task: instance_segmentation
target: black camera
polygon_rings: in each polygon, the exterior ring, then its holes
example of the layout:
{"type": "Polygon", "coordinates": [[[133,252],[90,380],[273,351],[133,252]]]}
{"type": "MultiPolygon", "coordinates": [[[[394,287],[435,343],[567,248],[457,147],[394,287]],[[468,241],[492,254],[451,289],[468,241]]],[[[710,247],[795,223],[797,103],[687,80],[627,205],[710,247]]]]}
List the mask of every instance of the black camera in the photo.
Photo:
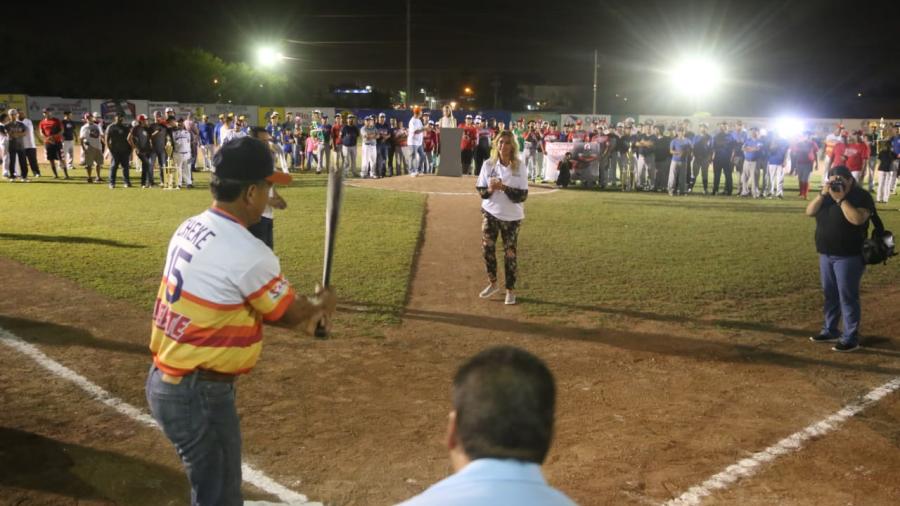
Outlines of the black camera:
{"type": "Polygon", "coordinates": [[[838,192],[843,192],[844,190],[844,185],[842,181],[838,180],[834,180],[829,182],[829,186],[830,190],[838,192]]]}

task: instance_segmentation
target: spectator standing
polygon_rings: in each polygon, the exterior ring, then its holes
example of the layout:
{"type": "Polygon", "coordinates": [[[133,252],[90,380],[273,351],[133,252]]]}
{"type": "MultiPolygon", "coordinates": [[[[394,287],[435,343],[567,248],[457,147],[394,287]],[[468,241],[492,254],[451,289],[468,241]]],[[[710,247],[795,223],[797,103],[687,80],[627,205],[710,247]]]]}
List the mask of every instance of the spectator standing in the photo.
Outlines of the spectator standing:
{"type": "Polygon", "coordinates": [[[344,163],[341,134],[343,127],[343,118],[340,114],[336,114],[334,120],[334,124],[331,129],[331,143],[334,153],[335,171],[343,168],[344,163]]]}
{"type": "Polygon", "coordinates": [[[685,137],[685,128],[680,126],[676,130],[676,137],[669,143],[672,159],[670,166],[667,184],[667,188],[669,196],[673,196],[677,194],[683,196],[687,194],[687,173],[688,169],[686,166],[687,160],[691,147],[691,141],[685,137]]]}
{"type": "Polygon", "coordinates": [[[424,172],[427,174],[435,174],[435,153],[439,151],[438,134],[435,128],[435,121],[429,120],[425,127],[425,131],[423,134],[423,147],[425,154],[425,165],[424,172]]]}
{"type": "Polygon", "coordinates": [[[765,192],[769,198],[774,198],[783,199],[783,191],[784,167],[789,159],[788,154],[790,147],[786,139],[779,135],[772,135],[769,144],[767,165],[768,179],[769,186],[765,192]]]}
{"type": "Polygon", "coordinates": [[[438,126],[441,128],[457,128],[457,120],[453,116],[451,107],[448,105],[444,105],[442,108],[442,116],[439,121],[438,126]]]}
{"type": "Polygon", "coordinates": [[[132,152],[132,147],[128,140],[130,129],[124,122],[124,118],[122,113],[116,113],[113,124],[108,127],[105,134],[105,141],[111,156],[111,163],[109,177],[109,189],[115,188],[118,170],[121,166],[124,182],[124,187],[128,188],[131,187],[129,168],[132,152]]]}
{"type": "Polygon", "coordinates": [[[64,111],[62,122],[63,153],[65,166],[67,170],[72,170],[74,167],[74,148],[76,133],[76,127],[75,123],[71,118],[71,111],[64,111]]]}
{"type": "Polygon", "coordinates": [[[547,484],[541,473],[541,464],[545,461],[552,442],[556,390],[554,378],[548,367],[538,358],[524,350],[508,346],[486,349],[463,364],[454,376],[452,394],[453,409],[450,413],[446,442],[454,474],[399,506],[444,506],[455,505],[478,506],[512,505],[519,506],[574,506],[575,502],[547,484]]]}
{"type": "Polygon", "coordinates": [[[184,121],[184,127],[191,135],[191,155],[190,168],[191,172],[196,171],[196,164],[198,156],[199,146],[199,130],[195,121],[193,118],[193,112],[188,112],[184,121]]]}
{"type": "Polygon", "coordinates": [[[655,156],[655,174],[651,174],[655,191],[660,192],[665,191],[667,186],[669,171],[665,170],[671,166],[671,157],[670,146],[673,139],[667,135],[664,125],[659,124],[654,126],[655,136],[654,146],[655,156]]]}
{"type": "Polygon", "coordinates": [[[350,177],[354,175],[357,163],[357,144],[359,140],[360,132],[359,128],[356,124],[356,119],[355,115],[351,114],[347,116],[347,125],[344,125],[341,130],[341,142],[344,161],[343,169],[345,177],[350,177]]]}
{"type": "Polygon", "coordinates": [[[835,162],[845,166],[849,169],[858,183],[862,181],[864,169],[868,162],[869,155],[868,144],[864,142],[860,131],[848,135],[848,139],[846,144],[838,144],[842,148],[839,154],[837,151],[837,145],[834,152],[835,162]]]}
{"type": "Polygon", "coordinates": [[[727,196],[731,196],[733,188],[732,171],[732,165],[735,154],[735,141],[734,136],[727,131],[727,123],[723,121],[719,124],[717,133],[713,136],[712,143],[713,165],[713,180],[712,195],[717,195],[719,190],[719,184],[721,176],[724,175],[724,183],[723,194],[727,196]]]}
{"type": "Polygon", "coordinates": [[[47,159],[54,175],[54,179],[58,179],[58,175],[56,163],[59,162],[65,178],[70,180],[67,168],[62,159],[62,139],[63,126],[61,121],[53,116],[50,110],[45,108],[42,112],[43,118],[39,124],[39,130],[43,138],[47,159]]]}
{"type": "Polygon", "coordinates": [[[408,145],[408,129],[402,124],[404,123],[398,121],[397,126],[394,130],[395,156],[395,161],[396,175],[400,175],[405,173],[409,173],[410,155],[410,149],[408,145]]]}
{"type": "Polygon", "coordinates": [[[472,166],[474,151],[477,144],[477,129],[474,124],[472,115],[468,114],[465,117],[460,145],[462,170],[462,174],[468,175],[472,174],[472,166]]]}
{"type": "MultiPolygon", "coordinates": [[[[258,223],[250,225],[247,228],[250,233],[269,247],[270,250],[274,250],[274,209],[284,210],[287,206],[286,201],[282,198],[275,188],[275,184],[269,187],[268,197],[268,201],[258,223]]],[[[250,132],[250,136],[259,140],[274,149],[275,144],[272,141],[270,133],[267,129],[259,127],[253,127],[250,132]]]]}
{"type": "Polygon", "coordinates": [[[180,118],[176,121],[176,125],[172,132],[173,141],[173,160],[177,176],[177,188],[180,189],[184,186],[189,189],[193,188],[192,179],[192,174],[190,169],[191,153],[191,134],[184,125],[184,121],[180,118]]]}
{"type": "Polygon", "coordinates": [[[883,147],[878,153],[878,160],[876,174],[877,172],[878,185],[876,198],[878,203],[888,203],[893,183],[893,179],[897,176],[894,167],[894,161],[896,157],[892,152],[890,144],[884,143],[883,147]]]}
{"type": "Polygon", "coordinates": [[[214,169],[212,164],[213,150],[215,143],[214,135],[215,127],[209,120],[207,115],[203,114],[197,126],[199,141],[199,150],[203,155],[203,167],[205,171],[213,171],[214,169]]]}
{"type": "MultiPolygon", "coordinates": [[[[383,177],[387,177],[387,169],[390,146],[392,135],[392,128],[386,119],[386,115],[382,111],[378,116],[375,126],[377,131],[376,144],[377,158],[376,162],[377,168],[377,175],[383,177]]],[[[391,173],[393,176],[393,169],[391,173]]]]}
{"type": "Polygon", "coordinates": [[[9,155],[10,143],[9,134],[7,129],[7,125],[9,121],[9,116],[7,112],[0,111],[0,166],[2,166],[2,171],[3,177],[13,181],[14,175],[9,174],[9,155]]]}
{"type": "Polygon", "coordinates": [[[708,125],[705,123],[699,123],[699,133],[693,136],[691,152],[693,160],[693,164],[688,191],[692,193],[699,174],[702,180],[704,196],[708,194],[708,174],[709,166],[712,160],[713,148],[713,140],[708,131],[708,125]]]}
{"type": "Polygon", "coordinates": [[[830,169],[834,161],[834,150],[837,144],[842,143],[843,141],[842,133],[844,129],[844,124],[837,124],[834,131],[826,136],[824,144],[824,171],[827,173],[830,169]]]}
{"type": "Polygon", "coordinates": [[[319,132],[317,135],[317,141],[318,173],[324,168],[326,171],[330,170],[331,165],[330,161],[331,157],[331,126],[328,122],[328,114],[321,114],[321,123],[319,132]]]}
{"type": "Polygon", "coordinates": [[[378,131],[374,124],[374,118],[371,116],[367,116],[364,121],[364,125],[360,130],[360,135],[362,139],[362,151],[360,177],[365,178],[378,178],[377,159],[377,143],[378,131]]]}
{"type": "Polygon", "coordinates": [[[425,162],[425,153],[423,147],[423,133],[425,129],[421,118],[423,113],[419,107],[413,107],[413,115],[409,122],[408,129],[408,143],[410,151],[410,155],[409,176],[416,177],[424,170],[425,162]]]}
{"type": "Polygon", "coordinates": [[[759,165],[763,143],[759,136],[759,131],[757,127],[751,127],[750,132],[750,137],[746,139],[741,148],[743,155],[743,167],[741,175],[741,197],[752,196],[754,198],[760,198],[760,192],[757,185],[759,165]]]}
{"type": "Polygon", "coordinates": [[[101,175],[101,170],[103,157],[101,149],[101,132],[100,127],[94,122],[90,113],[85,113],[85,121],[80,130],[80,139],[82,151],[84,154],[85,166],[87,173],[87,183],[93,183],[94,179],[91,174],[94,167],[96,168],[97,182],[103,182],[101,175]]]}
{"type": "Polygon", "coordinates": [[[484,162],[490,157],[491,148],[491,144],[493,133],[491,129],[483,120],[480,116],[476,116],[474,122],[477,132],[477,142],[475,150],[475,176],[479,175],[484,162]]]}
{"type": "Polygon", "coordinates": [[[220,113],[217,118],[218,121],[215,125],[213,134],[214,142],[216,149],[222,144],[221,137],[221,130],[225,124],[225,115],[220,113]]]}
{"type": "Polygon", "coordinates": [[[128,142],[137,154],[138,159],[141,165],[141,188],[150,188],[154,185],[153,172],[153,168],[150,159],[153,152],[148,129],[147,117],[142,114],[137,117],[138,124],[131,129],[128,138],[128,142]]]}
{"type": "MultiPolygon", "coordinates": [[[[174,145],[172,130],[167,121],[159,111],[154,111],[154,122],[150,127],[149,131],[152,148],[151,162],[151,166],[155,165],[159,167],[160,181],[165,183],[165,169],[168,164],[168,154],[166,148],[168,144],[174,145]]],[[[226,133],[223,129],[222,133],[223,137],[222,142],[227,142],[226,133]]]]}
{"type": "Polygon", "coordinates": [[[819,334],[810,338],[814,342],[837,342],[832,349],[841,352],[856,351],[859,347],[859,331],[861,319],[861,308],[859,292],[861,280],[866,265],[862,255],[862,246],[868,235],[869,218],[875,211],[875,205],[870,194],[859,187],[848,169],[843,166],[835,166],[829,172],[821,193],[806,207],[806,215],[816,219],[815,241],[816,250],[819,255],[819,267],[824,299],[824,323],[819,334]],[[839,322],[843,322],[843,333],[839,335],[838,328],[839,322]]]}
{"type": "Polygon", "coordinates": [[[33,122],[28,118],[26,114],[20,113],[19,115],[19,121],[26,127],[26,132],[22,139],[24,147],[26,159],[31,168],[32,173],[34,177],[38,178],[41,176],[37,158],[37,152],[35,140],[35,134],[33,122]]]}
{"type": "Polygon", "coordinates": [[[812,172],[818,168],[818,148],[811,138],[812,132],[806,131],[801,134],[800,140],[791,146],[790,153],[792,169],[796,172],[799,182],[799,194],[802,199],[807,200],[809,185],[809,179],[812,172]]]}
{"type": "Polygon", "coordinates": [[[637,187],[646,191],[652,191],[655,180],[651,175],[655,175],[655,145],[656,141],[655,137],[651,132],[651,125],[647,123],[637,125],[642,129],[640,133],[637,137],[636,145],[638,154],[637,161],[637,171],[635,177],[635,183],[637,187]]]}

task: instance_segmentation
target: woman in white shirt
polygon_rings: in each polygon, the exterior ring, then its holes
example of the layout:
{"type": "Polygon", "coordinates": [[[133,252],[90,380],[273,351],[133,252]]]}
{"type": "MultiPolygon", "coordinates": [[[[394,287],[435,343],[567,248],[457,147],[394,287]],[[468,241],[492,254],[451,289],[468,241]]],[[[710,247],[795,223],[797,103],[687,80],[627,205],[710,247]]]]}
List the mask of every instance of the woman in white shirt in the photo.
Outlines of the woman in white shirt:
{"type": "Polygon", "coordinates": [[[477,190],[482,198],[482,242],[483,254],[490,284],[478,294],[482,298],[489,298],[499,290],[497,275],[496,244],[498,234],[502,237],[504,245],[506,294],[505,303],[509,305],[517,303],[514,292],[517,278],[517,239],[521,222],[524,217],[524,203],[528,194],[528,182],[519,157],[517,142],[510,131],[501,131],[494,141],[490,158],[483,163],[476,185],[477,190]]]}

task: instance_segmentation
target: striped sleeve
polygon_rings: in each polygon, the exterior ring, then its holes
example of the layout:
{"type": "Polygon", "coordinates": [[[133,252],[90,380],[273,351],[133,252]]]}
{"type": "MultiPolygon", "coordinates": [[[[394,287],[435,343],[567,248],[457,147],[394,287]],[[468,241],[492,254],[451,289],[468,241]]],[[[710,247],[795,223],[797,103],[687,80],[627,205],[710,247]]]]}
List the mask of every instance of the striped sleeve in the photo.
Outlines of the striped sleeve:
{"type": "Polygon", "coordinates": [[[238,282],[238,286],[246,302],[256,311],[263,316],[263,320],[271,322],[279,320],[295,298],[295,290],[281,272],[278,258],[271,254],[263,258],[241,277],[238,282]]]}

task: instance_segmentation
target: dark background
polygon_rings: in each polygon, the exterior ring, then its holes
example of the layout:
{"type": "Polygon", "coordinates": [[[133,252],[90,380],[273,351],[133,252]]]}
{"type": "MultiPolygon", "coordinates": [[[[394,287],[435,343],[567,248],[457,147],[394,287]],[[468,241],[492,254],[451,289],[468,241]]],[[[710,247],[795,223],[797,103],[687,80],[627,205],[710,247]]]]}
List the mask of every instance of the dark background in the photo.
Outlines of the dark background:
{"type": "MultiPolygon", "coordinates": [[[[598,112],[684,114],[701,110],[719,114],[765,115],[787,113],[825,117],[898,116],[900,105],[900,1],[841,2],[827,1],[571,1],[537,2],[412,0],[412,100],[421,100],[420,87],[445,100],[456,100],[467,85],[475,89],[473,106],[493,107],[496,93],[500,108],[523,109],[529,85],[580,85],[574,109],[590,112],[593,50],[600,50],[598,112]],[[708,53],[723,65],[728,79],[716,96],[701,102],[689,101],[675,92],[664,74],[679,54],[708,53]]],[[[139,2],[89,2],[59,4],[40,2],[6,4],[7,25],[0,37],[0,47],[6,48],[0,83],[1,92],[74,97],[122,97],[183,101],[373,106],[386,106],[391,92],[405,88],[405,1],[189,1],[151,0],[139,2]],[[271,43],[293,58],[272,72],[255,69],[255,48],[271,43]],[[338,85],[373,86],[378,92],[370,96],[345,98],[329,92],[338,85]],[[287,40],[340,43],[293,44],[287,40]]]]}

